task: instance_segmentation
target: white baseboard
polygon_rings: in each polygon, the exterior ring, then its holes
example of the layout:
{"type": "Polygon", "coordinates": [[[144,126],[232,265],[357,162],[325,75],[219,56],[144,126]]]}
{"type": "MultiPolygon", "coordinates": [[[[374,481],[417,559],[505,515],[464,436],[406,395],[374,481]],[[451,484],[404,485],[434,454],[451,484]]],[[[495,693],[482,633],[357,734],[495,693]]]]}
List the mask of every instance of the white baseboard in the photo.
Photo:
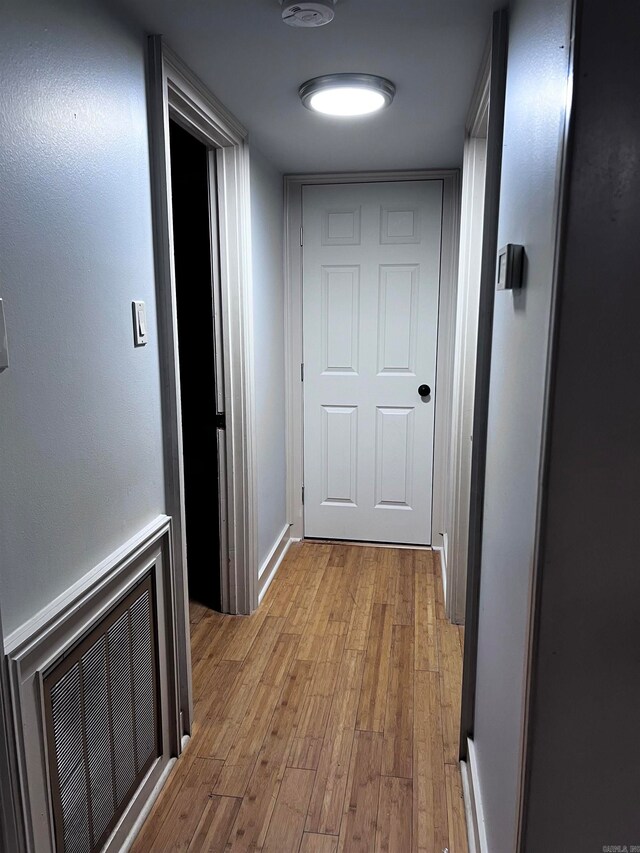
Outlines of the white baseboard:
{"type": "Polygon", "coordinates": [[[174,756],[166,765],[161,775],[150,794],[144,806],[140,811],[132,827],[124,841],[122,842],[121,853],[127,853],[132,846],[137,836],[142,828],[154,805],[164,787],[175,764],[178,759],[174,756]]]}
{"type": "Polygon", "coordinates": [[[475,748],[473,741],[468,738],[467,742],[468,754],[468,762],[460,762],[469,848],[469,853],[489,853],[483,809],[475,748]]]}
{"type": "MultiPolygon", "coordinates": [[[[438,549],[430,545],[425,546],[412,544],[392,543],[362,540],[334,539],[329,539],[313,537],[305,541],[312,542],[318,544],[327,544],[343,546],[363,547],[381,549],[407,550],[418,551],[432,551],[438,549]]],[[[292,541],[303,541],[292,536],[292,541]]]]}
{"type": "Polygon", "coordinates": [[[479,853],[479,840],[477,822],[477,818],[473,801],[473,793],[472,784],[470,778],[470,771],[468,763],[464,761],[460,761],[460,766],[467,833],[468,845],[468,849],[469,853],[479,853]]]}
{"type": "Polygon", "coordinates": [[[447,600],[447,574],[446,555],[446,551],[444,547],[434,546],[433,550],[439,554],[440,559],[441,573],[443,588],[443,596],[445,603],[447,600]]]}
{"type": "Polygon", "coordinates": [[[286,524],[276,541],[271,551],[259,569],[258,578],[258,586],[259,588],[258,601],[260,603],[275,575],[292,541],[290,534],[290,525],[286,524]]]}

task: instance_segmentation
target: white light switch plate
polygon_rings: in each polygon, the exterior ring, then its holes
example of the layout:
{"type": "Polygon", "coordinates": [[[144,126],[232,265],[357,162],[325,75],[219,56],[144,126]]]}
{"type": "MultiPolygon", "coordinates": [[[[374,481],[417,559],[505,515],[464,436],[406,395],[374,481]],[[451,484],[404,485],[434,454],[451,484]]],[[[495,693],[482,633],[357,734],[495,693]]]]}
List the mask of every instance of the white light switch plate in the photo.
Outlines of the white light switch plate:
{"type": "Polygon", "coordinates": [[[3,371],[9,367],[9,363],[8,346],[6,330],[5,318],[3,300],[0,298],[0,371],[3,371]]]}
{"type": "Polygon", "coordinates": [[[132,307],[134,338],[134,344],[136,347],[146,345],[148,341],[148,334],[146,314],[146,309],[144,301],[132,301],[132,307]]]}

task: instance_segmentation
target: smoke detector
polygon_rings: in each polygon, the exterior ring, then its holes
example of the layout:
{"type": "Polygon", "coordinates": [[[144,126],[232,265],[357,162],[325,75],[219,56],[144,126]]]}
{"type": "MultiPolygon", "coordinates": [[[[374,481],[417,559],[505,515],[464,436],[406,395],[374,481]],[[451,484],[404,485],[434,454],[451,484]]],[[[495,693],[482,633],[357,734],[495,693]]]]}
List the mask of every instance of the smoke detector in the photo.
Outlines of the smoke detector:
{"type": "Polygon", "coordinates": [[[334,17],[334,8],[336,0],[317,0],[313,2],[291,2],[291,0],[281,0],[282,8],[282,19],[288,25],[294,27],[318,27],[330,23],[334,17]]]}

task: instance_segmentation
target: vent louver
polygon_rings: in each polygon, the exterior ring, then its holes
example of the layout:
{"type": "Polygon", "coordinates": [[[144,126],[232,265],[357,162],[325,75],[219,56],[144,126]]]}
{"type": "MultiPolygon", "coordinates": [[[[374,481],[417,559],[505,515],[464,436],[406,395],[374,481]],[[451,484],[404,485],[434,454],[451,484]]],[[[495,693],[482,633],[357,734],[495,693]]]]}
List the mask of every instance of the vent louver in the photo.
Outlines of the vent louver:
{"type": "Polygon", "coordinates": [[[157,650],[155,596],[152,578],[149,574],[88,634],[56,665],[48,672],[44,680],[44,696],[51,788],[57,849],[66,853],[89,853],[100,848],[117,822],[152,763],[160,754],[157,650]]]}

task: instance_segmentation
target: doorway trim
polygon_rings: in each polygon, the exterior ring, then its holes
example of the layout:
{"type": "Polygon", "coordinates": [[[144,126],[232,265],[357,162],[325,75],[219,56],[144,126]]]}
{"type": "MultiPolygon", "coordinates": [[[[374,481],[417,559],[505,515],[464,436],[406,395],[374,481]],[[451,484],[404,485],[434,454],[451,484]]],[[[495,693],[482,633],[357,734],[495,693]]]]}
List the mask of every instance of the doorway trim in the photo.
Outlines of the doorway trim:
{"type": "Polygon", "coordinates": [[[447,525],[447,583],[445,599],[445,614],[452,623],[465,624],[467,561],[469,538],[473,406],[469,407],[466,393],[471,385],[475,389],[475,378],[478,334],[482,331],[479,324],[482,247],[484,228],[484,199],[487,182],[487,138],[490,101],[491,61],[490,43],[487,44],[478,79],[467,115],[461,189],[462,198],[459,271],[451,431],[452,438],[449,471],[447,525]]]}
{"type": "Polygon", "coordinates": [[[437,394],[435,416],[432,527],[432,548],[442,551],[447,505],[447,467],[449,456],[458,254],[460,195],[460,177],[458,169],[346,173],[295,174],[284,177],[285,201],[285,351],[286,385],[287,509],[292,540],[304,538],[304,520],[302,495],[303,481],[304,428],[301,366],[303,362],[302,265],[302,192],[305,185],[313,185],[434,180],[443,181],[443,196],[440,285],[436,371],[437,394]]]}
{"type": "Polygon", "coordinates": [[[490,65],[490,109],[487,139],[487,162],[483,222],[482,255],[473,424],[473,436],[467,565],[466,597],[459,755],[461,762],[469,759],[469,742],[473,740],[474,729],[479,618],[485,474],[489,391],[498,233],[507,70],[508,42],[508,9],[494,11],[489,47],[490,65]]]}
{"type": "Polygon", "coordinates": [[[221,584],[222,608],[225,612],[248,614],[257,606],[257,518],[255,503],[255,461],[250,220],[249,155],[246,130],[158,36],[148,38],[148,78],[151,173],[164,436],[166,512],[173,520],[173,591],[177,616],[176,635],[183,735],[189,735],[193,716],[185,525],[184,474],[181,427],[175,268],[174,264],[169,131],[169,117],[215,151],[219,242],[222,363],[226,425],[223,439],[218,441],[220,456],[220,517],[227,522],[221,525],[221,584]]]}
{"type": "Polygon", "coordinates": [[[0,615],[0,648],[2,652],[2,659],[0,663],[0,851],[21,851],[26,849],[25,831],[18,766],[17,745],[13,722],[8,658],[4,653],[5,641],[0,615]]]}

